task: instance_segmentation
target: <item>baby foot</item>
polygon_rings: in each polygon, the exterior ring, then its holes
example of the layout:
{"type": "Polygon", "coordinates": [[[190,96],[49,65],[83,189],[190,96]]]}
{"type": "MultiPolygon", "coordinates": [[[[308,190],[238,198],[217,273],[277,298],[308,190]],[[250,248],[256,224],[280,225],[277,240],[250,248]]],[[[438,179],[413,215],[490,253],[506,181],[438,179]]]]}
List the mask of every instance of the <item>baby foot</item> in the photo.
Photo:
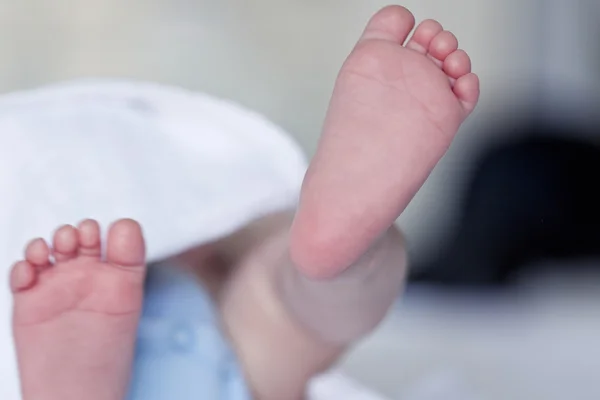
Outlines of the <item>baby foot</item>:
{"type": "Polygon", "coordinates": [[[291,233],[290,253],[295,263],[309,276],[322,277],[335,275],[358,259],[381,233],[388,228],[408,204],[446,151],[463,121],[475,109],[479,94],[479,82],[477,76],[471,73],[471,63],[468,54],[458,48],[457,38],[435,21],[427,20],[419,25],[410,39],[404,44],[414,25],[414,16],[401,6],[391,6],[382,10],[372,18],[357,45],[341,69],[329,107],[319,148],[304,181],[300,205],[291,233]]]}
{"type": "Polygon", "coordinates": [[[58,399],[65,400],[121,400],[125,398],[133,359],[137,326],[142,305],[143,287],[145,272],[145,247],[140,226],[132,220],[122,220],[113,224],[108,233],[106,260],[101,260],[100,230],[96,221],[86,220],[77,227],[65,226],[55,232],[52,252],[55,263],[50,262],[50,249],[43,239],[31,241],[25,252],[25,260],[14,264],[11,276],[11,285],[14,295],[13,327],[24,400],[58,399]]]}

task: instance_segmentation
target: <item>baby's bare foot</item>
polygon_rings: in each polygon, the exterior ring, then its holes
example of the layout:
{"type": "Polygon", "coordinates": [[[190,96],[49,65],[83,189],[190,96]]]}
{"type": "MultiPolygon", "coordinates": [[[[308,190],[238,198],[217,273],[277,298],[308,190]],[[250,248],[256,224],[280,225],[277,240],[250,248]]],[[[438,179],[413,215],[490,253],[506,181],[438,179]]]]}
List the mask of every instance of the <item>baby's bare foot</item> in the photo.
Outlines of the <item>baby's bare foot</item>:
{"type": "Polygon", "coordinates": [[[479,82],[477,76],[471,73],[470,57],[458,47],[457,39],[436,21],[428,20],[419,25],[410,39],[404,44],[414,25],[414,16],[403,7],[391,6],[382,10],[371,19],[363,35],[340,72],[331,101],[320,146],[305,178],[300,206],[291,234],[291,257],[305,273],[314,277],[332,276],[352,263],[366,251],[376,237],[386,230],[404,209],[446,151],[461,124],[476,106],[479,94],[479,82]]]}
{"type": "Polygon", "coordinates": [[[50,262],[50,249],[43,239],[31,241],[25,252],[25,260],[15,264],[12,271],[11,284],[14,295],[14,309],[13,326],[24,400],[121,400],[125,398],[132,364],[138,323],[142,304],[145,269],[145,249],[141,229],[136,222],[129,220],[118,221],[109,229],[105,261],[101,259],[100,229],[95,221],[88,220],[81,223],[78,228],[64,226],[55,233],[52,253],[55,263],[50,262]]]}

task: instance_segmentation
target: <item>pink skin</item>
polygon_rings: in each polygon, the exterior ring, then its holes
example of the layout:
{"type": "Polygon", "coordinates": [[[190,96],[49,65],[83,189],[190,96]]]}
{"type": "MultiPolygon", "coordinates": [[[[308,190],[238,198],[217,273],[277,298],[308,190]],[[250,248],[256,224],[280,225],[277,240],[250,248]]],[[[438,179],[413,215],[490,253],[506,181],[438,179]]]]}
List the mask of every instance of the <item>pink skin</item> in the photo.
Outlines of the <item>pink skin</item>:
{"type": "Polygon", "coordinates": [[[142,305],[145,270],[145,248],[140,227],[136,222],[129,220],[117,221],[108,232],[106,260],[101,260],[101,244],[99,227],[95,221],[86,220],[77,227],[65,226],[56,231],[53,242],[54,264],[50,260],[51,251],[43,239],[33,240],[27,247],[24,260],[14,264],[11,276],[11,287],[14,293],[14,309],[13,326],[22,387],[23,399],[100,400],[124,399],[128,387],[138,321],[142,305]]]}
{"type": "MultiPolygon", "coordinates": [[[[338,338],[345,343],[356,339],[379,321],[402,287],[404,248],[399,233],[389,228],[415,194],[446,151],[463,121],[475,108],[479,94],[479,79],[472,73],[469,56],[458,48],[456,37],[432,20],[422,22],[407,42],[415,20],[408,10],[392,5],[375,14],[338,76],[319,148],[304,181],[300,205],[290,232],[290,258],[303,274],[311,278],[332,278],[353,265],[344,278],[325,283],[299,277],[289,265],[282,265],[281,257],[258,258],[255,269],[241,267],[235,275],[232,292],[223,292],[224,316],[241,358],[254,389],[264,399],[298,398],[308,378],[324,368],[324,357],[331,362],[343,347],[314,337],[298,327],[303,324],[326,338],[338,338]],[[268,262],[286,278],[286,296],[279,294],[273,272],[263,279],[268,262]],[[380,247],[371,245],[388,231],[380,247]],[[276,346],[278,357],[264,357],[276,346]],[[279,304],[280,313],[264,313],[279,304]],[[349,273],[370,267],[369,274],[349,273]],[[360,258],[372,247],[371,256],[360,258]],[[282,373],[281,379],[273,379],[273,374],[282,373]],[[302,362],[289,364],[291,358],[302,362]]],[[[106,261],[101,259],[99,227],[94,221],[85,221],[77,228],[66,226],[56,232],[53,245],[54,264],[50,262],[50,251],[44,240],[34,240],[27,248],[24,260],[14,265],[10,282],[14,293],[14,332],[24,400],[122,400],[125,396],[130,376],[137,326],[141,309],[145,271],[144,243],[139,225],[128,219],[115,223],[108,233],[106,261]]],[[[282,240],[280,253],[285,252],[286,240],[282,240]]]]}
{"type": "Polygon", "coordinates": [[[456,37],[435,21],[427,20],[421,23],[407,43],[403,45],[414,26],[414,16],[401,6],[388,6],[374,16],[338,76],[318,150],[305,178],[299,208],[291,232],[290,252],[292,260],[305,275],[312,278],[331,278],[352,265],[392,224],[406,207],[450,145],[461,124],[475,108],[479,95],[479,79],[472,71],[468,54],[459,49],[456,37]]]}

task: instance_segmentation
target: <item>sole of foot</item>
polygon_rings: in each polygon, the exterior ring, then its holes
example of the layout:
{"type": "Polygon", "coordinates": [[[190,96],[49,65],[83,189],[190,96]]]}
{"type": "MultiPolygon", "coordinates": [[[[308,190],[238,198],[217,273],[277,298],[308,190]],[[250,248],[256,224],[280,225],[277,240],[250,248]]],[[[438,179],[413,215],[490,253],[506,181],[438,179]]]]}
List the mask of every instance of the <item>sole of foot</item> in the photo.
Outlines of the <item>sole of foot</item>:
{"type": "Polygon", "coordinates": [[[470,56],[458,47],[458,39],[435,20],[425,20],[414,29],[415,19],[409,11],[399,5],[385,8],[372,17],[360,39],[340,71],[330,103],[318,149],[304,180],[299,209],[292,227],[290,249],[292,259],[305,274],[316,279],[334,276],[357,260],[380,235],[387,230],[408,204],[446,152],[462,123],[475,109],[479,96],[479,79],[471,70],[470,56]]]}
{"type": "Polygon", "coordinates": [[[12,267],[11,286],[14,296],[13,328],[20,374],[23,398],[27,400],[59,399],[66,400],[111,400],[125,398],[133,360],[137,327],[142,307],[145,272],[145,246],[141,228],[134,220],[121,220],[114,223],[109,229],[106,242],[106,256],[102,257],[100,226],[96,221],[88,220],[76,226],[63,226],[55,232],[51,248],[43,239],[32,240],[26,248],[24,260],[18,262],[12,267]]]}

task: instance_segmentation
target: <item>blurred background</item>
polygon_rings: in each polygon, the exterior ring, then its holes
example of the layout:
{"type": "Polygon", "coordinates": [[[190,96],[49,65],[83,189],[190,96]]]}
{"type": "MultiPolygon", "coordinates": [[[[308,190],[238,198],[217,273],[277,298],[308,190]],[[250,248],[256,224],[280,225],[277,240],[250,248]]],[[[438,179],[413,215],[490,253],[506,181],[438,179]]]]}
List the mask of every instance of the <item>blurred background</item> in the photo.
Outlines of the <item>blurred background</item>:
{"type": "MultiPolygon", "coordinates": [[[[408,237],[414,266],[407,294],[380,330],[354,351],[340,367],[350,375],[393,399],[600,399],[600,223],[600,198],[595,189],[600,170],[600,55],[600,2],[587,0],[407,0],[401,3],[413,11],[417,19],[436,18],[459,37],[461,47],[469,51],[482,83],[482,99],[475,114],[462,129],[450,151],[399,221],[408,237]]],[[[310,156],[314,152],[336,73],[372,13],[389,2],[372,0],[158,0],[154,1],[130,0],[0,0],[0,92],[15,91],[75,78],[94,77],[130,78],[172,84],[230,99],[265,114],[292,134],[310,156]]]]}

